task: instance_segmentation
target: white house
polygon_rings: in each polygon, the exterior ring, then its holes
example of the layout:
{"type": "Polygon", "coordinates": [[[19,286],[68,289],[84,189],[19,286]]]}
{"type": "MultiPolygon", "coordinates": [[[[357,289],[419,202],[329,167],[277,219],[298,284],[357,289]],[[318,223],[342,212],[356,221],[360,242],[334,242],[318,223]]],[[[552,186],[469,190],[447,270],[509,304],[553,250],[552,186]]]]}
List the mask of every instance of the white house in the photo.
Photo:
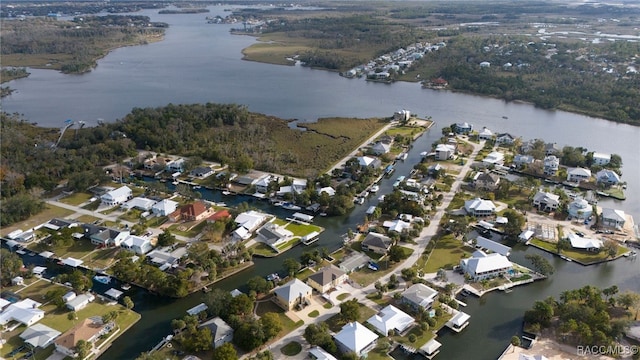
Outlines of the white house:
{"type": "Polygon", "coordinates": [[[153,247],[149,239],[145,237],[141,237],[133,235],[130,235],[119,245],[123,248],[132,251],[139,255],[145,254],[152,250],[153,247]]]}
{"type": "Polygon", "coordinates": [[[467,314],[461,311],[454,310],[455,315],[445,324],[445,325],[451,329],[456,332],[461,332],[469,323],[470,315],[467,314]]]}
{"type": "Polygon", "coordinates": [[[578,182],[587,181],[590,179],[591,175],[591,171],[588,169],[577,167],[579,168],[573,168],[569,170],[568,171],[567,181],[572,182],[578,182]]]}
{"type": "Polygon", "coordinates": [[[135,209],[133,208],[143,211],[147,211],[151,209],[156,202],[156,201],[142,197],[135,197],[120,206],[124,209],[135,209]]]}
{"type": "Polygon", "coordinates": [[[39,324],[34,324],[26,329],[25,331],[20,334],[20,338],[24,340],[25,343],[31,346],[32,349],[37,347],[43,349],[49,346],[49,345],[62,333],[45,325],[39,324]]]}
{"type": "Polygon", "coordinates": [[[593,159],[593,164],[596,165],[603,166],[609,164],[609,163],[611,159],[611,155],[597,152],[594,152],[592,157],[593,159]]]}
{"type": "Polygon", "coordinates": [[[208,166],[199,166],[190,171],[190,176],[195,177],[203,179],[208,177],[214,174],[214,171],[208,166]]]}
{"type": "Polygon", "coordinates": [[[89,293],[84,293],[86,294],[81,294],[74,297],[66,303],[66,307],[71,310],[74,311],[78,311],[84,308],[91,302],[95,300],[95,296],[93,294],[89,293]]]}
{"type": "Polygon", "coordinates": [[[473,127],[473,125],[466,122],[462,123],[457,123],[454,125],[452,130],[456,133],[459,134],[466,134],[472,131],[473,127]]]}
{"type": "Polygon", "coordinates": [[[169,172],[183,172],[184,170],[185,161],[182,157],[177,159],[168,161],[165,166],[166,166],[166,170],[169,172]]]}
{"type": "Polygon", "coordinates": [[[331,197],[335,196],[335,190],[331,187],[323,187],[317,190],[318,195],[321,195],[323,193],[327,193],[327,195],[331,197]]]}
{"type": "Polygon", "coordinates": [[[167,216],[172,213],[175,212],[179,204],[173,200],[165,199],[161,201],[160,201],[153,205],[151,209],[153,213],[159,216],[167,216]]]}
{"type": "Polygon", "coordinates": [[[543,161],[544,167],[544,174],[547,175],[552,176],[556,175],[557,172],[559,168],[560,162],[558,158],[554,155],[550,155],[545,157],[543,161]]]}
{"type": "Polygon", "coordinates": [[[379,166],[381,161],[377,159],[372,157],[366,156],[361,156],[363,157],[358,157],[358,162],[361,167],[370,167],[375,168],[379,166]]]}
{"type": "Polygon", "coordinates": [[[506,273],[514,267],[507,257],[497,253],[487,254],[482,251],[478,250],[473,253],[472,257],[460,260],[460,265],[463,271],[470,276],[473,281],[480,281],[482,280],[496,277],[506,273]]]}
{"type": "Polygon", "coordinates": [[[492,131],[489,129],[485,127],[483,127],[483,128],[478,134],[478,138],[482,140],[490,140],[492,139],[494,135],[492,131]]]}
{"type": "Polygon", "coordinates": [[[494,151],[490,153],[481,161],[486,165],[503,165],[504,163],[504,157],[505,157],[503,153],[495,151],[494,151]]]}
{"type": "Polygon", "coordinates": [[[132,190],[126,186],[121,187],[110,191],[106,193],[101,196],[101,203],[106,206],[113,206],[122,204],[128,200],[132,198],[132,190]]]}
{"type": "Polygon", "coordinates": [[[576,234],[572,232],[569,232],[567,237],[570,242],[572,248],[580,250],[591,251],[599,251],[603,244],[602,240],[593,239],[585,237],[581,237],[576,234]]]}
{"type": "Polygon", "coordinates": [[[517,167],[519,168],[525,165],[527,165],[531,164],[535,162],[535,158],[534,157],[530,155],[525,155],[519,154],[513,157],[513,164],[517,167]]]}
{"type": "Polygon", "coordinates": [[[219,317],[215,317],[199,325],[200,328],[205,327],[210,329],[213,340],[213,349],[217,348],[226,343],[231,342],[233,338],[234,330],[223,320],[219,317]]]}
{"type": "Polygon", "coordinates": [[[315,346],[309,349],[309,357],[314,360],[338,360],[334,356],[324,350],[321,347],[315,346]]]}
{"type": "Polygon", "coordinates": [[[11,321],[15,321],[27,326],[31,326],[43,318],[46,313],[42,310],[38,309],[42,304],[28,298],[9,305],[0,313],[0,325],[4,325],[11,321]]]}
{"type": "Polygon", "coordinates": [[[389,305],[384,308],[377,314],[368,319],[367,322],[375,328],[378,332],[384,336],[388,336],[389,332],[392,330],[396,332],[396,334],[402,334],[415,324],[415,320],[410,316],[404,312],[392,305],[389,305]]]}
{"type": "Polygon", "coordinates": [[[465,210],[469,215],[474,216],[489,216],[495,214],[496,207],[492,201],[476,198],[471,200],[465,201],[464,206],[465,210]]]}
{"type": "Polygon", "coordinates": [[[251,211],[244,212],[238,215],[234,221],[238,226],[246,229],[247,231],[252,232],[256,230],[267,218],[267,215],[258,211],[250,210],[251,211]]]}
{"type": "Polygon", "coordinates": [[[602,225],[604,226],[616,228],[622,228],[626,221],[626,215],[624,211],[620,210],[607,208],[603,208],[600,217],[602,225]]]}
{"type": "Polygon", "coordinates": [[[501,133],[496,135],[496,144],[501,144],[510,145],[514,143],[515,139],[511,134],[507,133],[501,133]]]}
{"type": "Polygon", "coordinates": [[[484,61],[479,64],[481,68],[489,68],[490,66],[490,62],[484,61]]]}
{"type": "Polygon", "coordinates": [[[344,353],[354,352],[359,357],[365,355],[376,346],[378,335],[361,324],[357,322],[352,322],[343,326],[341,331],[334,335],[334,339],[339,350],[344,353]]]}
{"type": "Polygon", "coordinates": [[[619,175],[614,171],[607,169],[603,169],[596,173],[596,178],[598,183],[600,183],[608,185],[613,185],[618,184],[621,180],[619,175]]]}
{"type": "Polygon", "coordinates": [[[285,228],[284,226],[277,225],[272,222],[268,222],[261,227],[257,230],[257,240],[267,244],[274,247],[286,241],[292,237],[293,233],[285,228]]]}
{"type": "Polygon", "coordinates": [[[533,202],[534,206],[541,210],[546,211],[552,211],[558,208],[560,203],[560,199],[559,195],[554,194],[546,192],[539,191],[534,195],[533,202]]]}
{"type": "Polygon", "coordinates": [[[400,233],[404,230],[409,228],[411,227],[410,223],[399,219],[395,219],[395,220],[388,221],[384,221],[383,223],[383,227],[388,229],[388,231],[394,231],[400,233]]]}
{"type": "Polygon", "coordinates": [[[436,153],[435,158],[436,160],[443,161],[451,159],[454,157],[456,149],[454,145],[446,144],[439,144],[436,146],[435,153],[436,153]]]}
{"type": "Polygon", "coordinates": [[[420,283],[416,283],[403,292],[401,299],[402,303],[406,304],[412,307],[416,311],[421,308],[426,309],[430,309],[437,296],[438,292],[426,285],[420,283]]]}
{"type": "Polygon", "coordinates": [[[511,248],[507,246],[486,238],[482,236],[476,236],[476,246],[479,248],[503,255],[504,256],[509,256],[510,254],[511,248]]]}
{"type": "Polygon", "coordinates": [[[268,192],[270,183],[274,180],[271,175],[264,175],[257,180],[255,184],[256,190],[257,192],[265,194],[268,192]]]}
{"type": "Polygon", "coordinates": [[[372,148],[372,152],[376,155],[382,155],[390,152],[391,148],[392,147],[388,144],[382,142],[378,142],[374,144],[372,148]]]}

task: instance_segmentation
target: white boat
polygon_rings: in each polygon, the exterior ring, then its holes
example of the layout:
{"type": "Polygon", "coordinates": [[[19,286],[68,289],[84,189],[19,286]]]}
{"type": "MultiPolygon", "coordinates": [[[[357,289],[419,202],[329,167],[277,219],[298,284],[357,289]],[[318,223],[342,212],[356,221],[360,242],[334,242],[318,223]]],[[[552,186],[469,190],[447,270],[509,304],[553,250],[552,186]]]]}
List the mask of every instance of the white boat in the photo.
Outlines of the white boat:
{"type": "Polygon", "coordinates": [[[284,204],[285,203],[281,201],[277,201],[273,203],[273,206],[283,206],[284,204]]]}
{"type": "Polygon", "coordinates": [[[375,184],[371,187],[370,192],[372,193],[376,193],[380,189],[378,185],[376,184],[375,184]]]}
{"type": "Polygon", "coordinates": [[[103,284],[109,284],[111,280],[112,279],[108,276],[100,275],[95,275],[93,279],[103,284]]]}
{"type": "Polygon", "coordinates": [[[174,185],[178,185],[179,184],[178,181],[173,181],[172,184],[174,185]]]}
{"type": "Polygon", "coordinates": [[[272,273],[274,274],[269,274],[266,278],[267,281],[276,281],[281,279],[277,273],[272,273]]]}
{"type": "Polygon", "coordinates": [[[192,187],[194,188],[192,189],[196,190],[201,189],[201,186],[200,185],[196,185],[192,187]]]}
{"type": "Polygon", "coordinates": [[[231,192],[226,190],[221,192],[223,193],[222,194],[226,196],[231,194],[231,192]]]}
{"type": "Polygon", "coordinates": [[[403,153],[400,158],[403,162],[404,161],[408,158],[408,153],[403,153]]]}
{"type": "Polygon", "coordinates": [[[426,151],[422,152],[419,154],[419,155],[423,157],[427,156],[428,154],[428,152],[426,151]]]}
{"type": "Polygon", "coordinates": [[[284,203],[283,205],[282,203],[282,208],[289,210],[292,210],[297,211],[302,209],[301,207],[291,203],[284,203]]]}
{"type": "Polygon", "coordinates": [[[126,283],[122,285],[121,284],[121,289],[126,291],[131,289],[131,285],[126,283]]]}

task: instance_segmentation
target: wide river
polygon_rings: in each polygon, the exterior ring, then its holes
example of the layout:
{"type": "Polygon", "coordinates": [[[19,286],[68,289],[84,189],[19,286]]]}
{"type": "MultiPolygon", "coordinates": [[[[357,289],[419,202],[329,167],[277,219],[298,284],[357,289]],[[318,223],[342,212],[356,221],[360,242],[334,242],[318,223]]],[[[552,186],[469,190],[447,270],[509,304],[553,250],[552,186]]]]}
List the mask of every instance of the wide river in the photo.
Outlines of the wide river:
{"type": "MultiPolygon", "coordinates": [[[[232,102],[246,104],[251,111],[311,122],[321,117],[340,116],[366,117],[389,116],[396,110],[405,108],[423,117],[430,116],[436,121],[436,126],[416,142],[407,161],[398,165],[397,175],[406,175],[419,159],[419,153],[427,149],[439,137],[441,128],[454,122],[467,121],[479,128],[485,126],[496,132],[509,132],[527,139],[539,138],[562,145],[582,146],[595,151],[620,154],[624,160],[623,179],[629,182],[626,201],[601,200],[601,205],[623,209],[640,221],[640,128],[564,112],[541,110],[529,105],[443,91],[424,90],[414,83],[377,84],[358,79],[345,79],[335,73],[294,66],[278,66],[242,61],[241,50],[257,40],[248,36],[233,36],[229,34],[230,25],[206,24],[205,16],[226,15],[222,7],[215,6],[208,14],[178,15],[159,15],[155,9],[139,13],[170,24],[164,40],[150,45],[117,49],[101,60],[92,72],[81,75],[65,75],[54,71],[32,69],[29,78],[16,80],[7,84],[18,91],[2,100],[2,111],[22,113],[27,120],[49,127],[62,127],[65,119],[82,120],[94,126],[99,118],[109,123],[123,117],[134,107],[161,106],[170,103],[232,102]]],[[[443,344],[441,359],[495,359],[507,345],[511,336],[519,332],[523,314],[536,300],[558,295],[561,291],[589,284],[604,287],[616,284],[622,289],[640,290],[639,262],[624,259],[598,266],[584,267],[543,254],[556,266],[556,273],[550,279],[515,289],[511,294],[493,293],[478,299],[469,299],[465,311],[472,315],[470,326],[461,334],[442,333],[439,339],[443,344]]],[[[150,348],[170,331],[169,320],[185,315],[185,310],[201,302],[201,294],[196,294],[180,300],[162,299],[142,291],[132,293],[136,308],[144,317],[111,347],[101,359],[131,359],[150,348]]],[[[332,250],[340,246],[339,235],[362,220],[368,204],[358,207],[347,217],[318,219],[318,223],[327,229],[316,246],[326,246],[332,250]]],[[[282,269],[283,257],[268,260],[258,259],[255,267],[215,285],[228,290],[241,286],[252,276],[262,276],[282,269]]],[[[516,247],[511,258],[517,262],[524,262],[525,253],[538,253],[536,249],[516,247]]],[[[204,197],[230,203],[247,199],[222,198],[208,191],[204,197]]],[[[381,185],[381,193],[390,192],[393,179],[386,179],[381,185]]],[[[298,257],[305,248],[297,247],[286,253],[285,257],[298,257]]],[[[255,207],[265,207],[264,203],[254,202],[255,207]]]]}

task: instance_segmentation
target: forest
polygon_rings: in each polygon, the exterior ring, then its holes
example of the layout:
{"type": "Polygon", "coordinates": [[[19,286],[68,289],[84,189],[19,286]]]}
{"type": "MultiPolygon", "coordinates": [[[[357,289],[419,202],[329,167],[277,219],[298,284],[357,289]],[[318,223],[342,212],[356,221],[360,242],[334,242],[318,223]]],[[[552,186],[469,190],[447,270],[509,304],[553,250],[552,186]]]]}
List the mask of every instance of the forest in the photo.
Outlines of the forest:
{"type": "Polygon", "coordinates": [[[96,60],[106,55],[111,49],[122,46],[143,44],[161,39],[164,34],[164,28],[168,26],[163,23],[152,23],[147,16],[130,16],[108,15],[106,16],[93,16],[77,17],[72,21],[65,21],[52,18],[30,18],[23,21],[4,21],[2,26],[0,52],[3,59],[3,66],[16,66],[43,67],[60,70],[66,73],[79,73],[90,71],[96,64],[96,60]]]}

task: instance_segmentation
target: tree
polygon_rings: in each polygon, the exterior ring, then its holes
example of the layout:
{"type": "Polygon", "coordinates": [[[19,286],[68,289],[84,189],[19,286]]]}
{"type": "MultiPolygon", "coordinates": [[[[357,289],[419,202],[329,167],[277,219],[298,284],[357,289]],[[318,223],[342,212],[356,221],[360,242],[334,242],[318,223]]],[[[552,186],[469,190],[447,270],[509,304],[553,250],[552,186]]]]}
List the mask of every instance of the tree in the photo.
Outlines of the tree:
{"type": "Polygon", "coordinates": [[[211,349],[213,345],[213,337],[209,328],[205,327],[197,328],[191,330],[187,333],[183,333],[180,338],[181,344],[187,352],[194,352],[205,351],[211,349]]]}
{"type": "Polygon", "coordinates": [[[303,335],[305,339],[310,345],[315,346],[319,346],[330,352],[334,352],[337,350],[334,342],[330,333],[329,334],[329,329],[326,323],[324,322],[317,324],[309,324],[305,330],[303,335]]]}
{"type": "Polygon", "coordinates": [[[628,309],[637,305],[640,300],[640,295],[636,293],[628,291],[625,292],[620,294],[617,299],[617,303],[626,308],[624,309],[628,309]]]}
{"type": "Polygon", "coordinates": [[[81,339],[76,343],[75,350],[81,360],[88,356],[92,348],[92,344],[90,342],[81,339]]]}
{"type": "Polygon", "coordinates": [[[609,240],[608,240],[604,242],[602,249],[607,255],[608,257],[613,258],[617,255],[618,250],[618,246],[615,241],[609,240]]]}
{"type": "Polygon", "coordinates": [[[177,239],[176,238],[167,227],[158,237],[158,246],[163,246],[161,247],[170,246],[176,243],[177,239]]]}
{"type": "Polygon", "coordinates": [[[277,313],[269,312],[262,315],[260,319],[260,323],[262,327],[264,334],[266,340],[270,339],[274,337],[281,331],[283,327],[280,319],[277,313]]]}
{"type": "Polygon", "coordinates": [[[511,345],[516,346],[516,347],[521,345],[521,342],[520,337],[519,337],[515,335],[511,337],[511,345]]]}
{"type": "Polygon", "coordinates": [[[359,358],[359,356],[354,352],[347,352],[341,356],[341,360],[358,360],[359,358]]]}
{"type": "Polygon", "coordinates": [[[67,319],[71,321],[73,321],[77,319],[77,315],[75,311],[72,311],[67,314],[67,319]]]}
{"type": "Polygon", "coordinates": [[[184,320],[180,319],[173,319],[171,322],[171,326],[174,331],[175,332],[179,332],[183,330],[186,326],[186,322],[184,320]]]}
{"type": "Polygon", "coordinates": [[[602,292],[607,298],[608,299],[615,295],[619,292],[619,289],[617,285],[616,285],[611,286],[611,287],[603,289],[602,292]]]}
{"type": "Polygon", "coordinates": [[[248,315],[253,313],[254,301],[245,294],[241,294],[232,298],[229,303],[228,308],[228,314],[232,314],[242,316],[248,315]]]}
{"type": "Polygon", "coordinates": [[[235,330],[233,339],[236,344],[241,348],[247,351],[251,351],[264,343],[265,337],[263,330],[259,322],[254,320],[244,322],[235,330]]]}
{"type": "Polygon", "coordinates": [[[236,351],[232,344],[227,342],[220,346],[215,349],[214,348],[212,359],[219,360],[237,360],[238,356],[236,351]]]}
{"type": "Polygon", "coordinates": [[[360,312],[360,306],[357,299],[351,299],[340,304],[340,312],[341,316],[344,321],[351,322],[355,321],[359,318],[360,312]]]}
{"type": "Polygon", "coordinates": [[[538,254],[529,254],[524,257],[531,262],[533,267],[535,271],[541,274],[546,276],[554,274],[554,269],[550,262],[542,256],[538,254]]]}
{"type": "Polygon", "coordinates": [[[133,309],[134,305],[134,303],[130,297],[129,296],[125,296],[123,299],[123,303],[126,308],[130,310],[133,309]]]}
{"type": "Polygon", "coordinates": [[[298,262],[293,258],[288,258],[284,260],[283,265],[289,276],[293,277],[297,271],[299,271],[302,267],[300,263],[298,262]]]}
{"type": "Polygon", "coordinates": [[[389,249],[388,253],[389,259],[393,262],[398,262],[406,258],[407,256],[400,245],[392,245],[389,249]]]}
{"type": "Polygon", "coordinates": [[[18,255],[7,250],[3,248],[0,251],[0,273],[1,285],[5,286],[9,286],[11,283],[11,279],[12,279],[20,274],[20,269],[24,266],[22,260],[18,255]]]}
{"type": "Polygon", "coordinates": [[[505,224],[504,229],[505,235],[511,240],[516,240],[521,232],[525,224],[525,219],[523,215],[514,210],[509,209],[504,212],[504,215],[508,220],[507,224],[505,224]]]}
{"type": "Polygon", "coordinates": [[[226,320],[229,313],[229,306],[233,298],[229,291],[225,291],[218,288],[215,288],[205,296],[204,302],[208,307],[207,311],[210,316],[214,317],[218,316],[226,320]]]}
{"type": "Polygon", "coordinates": [[[272,289],[273,284],[265,279],[264,277],[260,276],[256,276],[248,280],[247,285],[247,286],[250,291],[254,291],[257,293],[265,293],[272,289]]]}
{"type": "Polygon", "coordinates": [[[557,253],[560,254],[561,254],[563,250],[565,250],[570,249],[571,245],[569,240],[566,238],[562,238],[564,239],[559,239],[556,244],[557,253]]]}

